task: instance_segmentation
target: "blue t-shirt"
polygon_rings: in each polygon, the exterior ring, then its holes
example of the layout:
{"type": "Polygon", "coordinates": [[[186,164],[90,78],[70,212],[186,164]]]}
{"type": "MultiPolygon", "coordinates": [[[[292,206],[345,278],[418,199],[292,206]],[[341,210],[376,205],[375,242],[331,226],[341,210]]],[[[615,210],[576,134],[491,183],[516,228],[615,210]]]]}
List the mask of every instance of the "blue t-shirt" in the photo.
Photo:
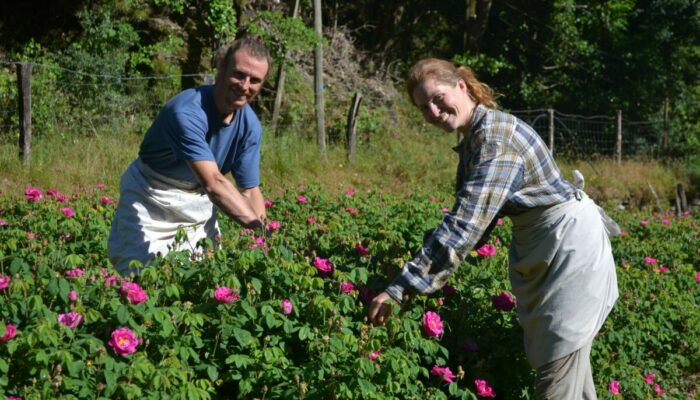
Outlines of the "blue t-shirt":
{"type": "Polygon", "coordinates": [[[212,85],[185,90],[171,99],[159,114],[147,132],[140,147],[139,156],[154,171],[171,178],[194,183],[199,182],[186,161],[195,161],[208,160],[216,162],[221,173],[225,174],[231,172],[238,186],[245,189],[260,185],[259,170],[262,129],[259,120],[249,105],[237,110],[230,124],[224,124],[215,104],[212,85]]]}

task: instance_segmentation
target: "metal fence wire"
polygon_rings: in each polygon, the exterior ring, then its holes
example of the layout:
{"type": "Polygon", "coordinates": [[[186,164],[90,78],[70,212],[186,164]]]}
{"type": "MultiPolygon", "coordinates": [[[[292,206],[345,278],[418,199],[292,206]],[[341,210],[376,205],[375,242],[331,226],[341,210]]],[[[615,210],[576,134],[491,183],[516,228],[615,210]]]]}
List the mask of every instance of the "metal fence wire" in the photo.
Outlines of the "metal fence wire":
{"type": "MultiPolygon", "coordinates": [[[[213,76],[206,74],[183,74],[152,76],[120,76],[80,71],[49,63],[31,63],[31,115],[33,136],[38,139],[45,133],[58,133],[64,136],[66,131],[89,133],[112,127],[116,130],[126,125],[130,129],[142,131],[148,127],[157,113],[169,99],[181,90],[183,77],[192,78],[200,83],[213,83],[213,76]]],[[[615,116],[586,116],[567,114],[548,109],[512,110],[510,112],[533,127],[550,147],[555,155],[572,158],[610,157],[615,155],[619,144],[623,148],[622,153],[626,157],[642,156],[659,157],[664,130],[664,121],[629,121],[623,118],[619,125],[615,116]],[[622,131],[621,143],[617,139],[617,129],[622,131]]],[[[20,120],[18,109],[17,62],[0,61],[0,142],[15,143],[19,136],[20,120]]]]}

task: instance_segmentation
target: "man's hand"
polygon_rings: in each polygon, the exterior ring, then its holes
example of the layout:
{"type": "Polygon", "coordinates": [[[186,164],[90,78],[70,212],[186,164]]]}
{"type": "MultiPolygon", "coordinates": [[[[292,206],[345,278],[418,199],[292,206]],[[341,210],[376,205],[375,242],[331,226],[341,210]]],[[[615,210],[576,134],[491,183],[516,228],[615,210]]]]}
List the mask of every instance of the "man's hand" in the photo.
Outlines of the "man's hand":
{"type": "Polygon", "coordinates": [[[371,323],[376,326],[379,325],[384,325],[389,315],[391,315],[392,307],[396,305],[396,303],[386,292],[382,292],[373,299],[370,305],[368,313],[369,318],[371,323]]]}

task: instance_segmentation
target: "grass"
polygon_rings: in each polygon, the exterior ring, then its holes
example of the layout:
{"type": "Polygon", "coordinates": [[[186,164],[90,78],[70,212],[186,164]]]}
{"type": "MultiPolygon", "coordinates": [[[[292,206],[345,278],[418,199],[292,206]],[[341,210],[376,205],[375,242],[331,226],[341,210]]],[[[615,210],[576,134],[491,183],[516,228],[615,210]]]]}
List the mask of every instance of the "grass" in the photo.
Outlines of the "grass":
{"type": "MultiPolygon", "coordinates": [[[[326,158],[321,157],[315,141],[288,133],[275,137],[267,135],[264,141],[261,170],[264,191],[269,197],[301,184],[317,184],[332,193],[341,192],[352,186],[360,190],[375,190],[398,194],[406,194],[413,191],[424,193],[452,193],[457,157],[451,149],[457,142],[454,136],[418,125],[398,133],[389,133],[358,144],[355,161],[348,161],[344,144],[329,144],[326,158]]],[[[0,193],[18,195],[28,186],[57,189],[64,193],[78,193],[103,181],[116,193],[121,174],[137,153],[142,136],[132,133],[103,133],[88,137],[84,136],[66,139],[47,137],[35,140],[32,150],[31,164],[27,169],[19,162],[17,146],[10,144],[0,145],[0,193]]],[[[692,197],[694,190],[683,175],[683,167],[679,164],[666,165],[654,160],[628,160],[619,165],[611,159],[600,159],[593,161],[557,160],[562,170],[568,178],[572,169],[580,169],[586,177],[586,191],[595,199],[602,203],[625,204],[633,208],[656,205],[650,185],[660,197],[662,208],[669,208],[673,203],[676,183],[683,182],[692,197]]]]}

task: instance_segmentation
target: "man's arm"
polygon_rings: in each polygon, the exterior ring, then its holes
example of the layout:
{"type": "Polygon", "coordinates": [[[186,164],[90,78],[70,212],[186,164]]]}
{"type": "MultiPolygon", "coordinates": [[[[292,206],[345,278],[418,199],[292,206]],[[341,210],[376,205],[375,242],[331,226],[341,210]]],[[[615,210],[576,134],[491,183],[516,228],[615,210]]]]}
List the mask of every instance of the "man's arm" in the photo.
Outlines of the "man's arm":
{"type": "Polygon", "coordinates": [[[258,185],[255,187],[240,190],[241,195],[246,198],[260,220],[262,221],[266,220],[266,209],[264,205],[264,198],[260,189],[258,185]]]}
{"type": "MultiPolygon", "coordinates": [[[[264,228],[260,219],[260,214],[254,207],[252,202],[240,192],[235,187],[219,170],[215,161],[188,161],[188,164],[199,181],[202,185],[205,192],[213,203],[224,213],[243,226],[250,228],[264,228]]],[[[263,200],[259,201],[264,213],[264,207],[263,200]]],[[[259,195],[262,200],[262,194],[259,195]]]]}

